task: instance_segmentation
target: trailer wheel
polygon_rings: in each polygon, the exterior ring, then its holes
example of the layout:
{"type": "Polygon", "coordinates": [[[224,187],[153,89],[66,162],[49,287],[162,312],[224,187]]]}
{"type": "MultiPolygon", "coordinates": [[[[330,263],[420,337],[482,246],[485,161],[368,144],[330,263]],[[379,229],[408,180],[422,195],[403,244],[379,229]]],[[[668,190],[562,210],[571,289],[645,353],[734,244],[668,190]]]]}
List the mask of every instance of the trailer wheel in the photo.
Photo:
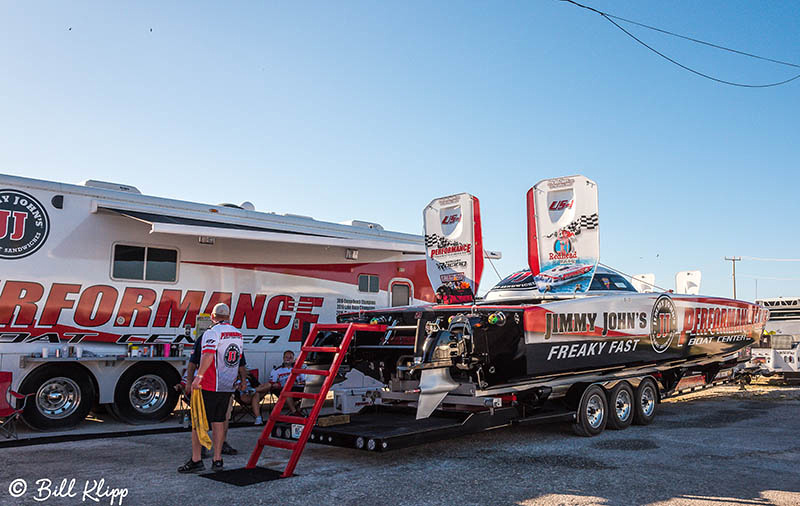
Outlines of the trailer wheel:
{"type": "Polygon", "coordinates": [[[609,429],[620,430],[624,429],[630,426],[633,420],[635,414],[634,401],[634,393],[632,387],[625,380],[619,383],[608,392],[608,397],[609,413],[607,426],[609,429]]]}
{"type": "Polygon", "coordinates": [[[576,434],[580,436],[589,437],[594,436],[600,433],[605,429],[608,418],[608,405],[604,389],[598,385],[591,385],[584,391],[578,406],[576,414],[576,421],[573,425],[573,429],[576,434]]]}
{"type": "Polygon", "coordinates": [[[658,398],[658,390],[654,381],[650,378],[645,378],[638,386],[635,393],[635,407],[634,422],[638,425],[647,425],[653,422],[656,412],[656,406],[658,398]]]}
{"type": "Polygon", "coordinates": [[[172,412],[178,400],[179,394],[173,387],[181,380],[175,369],[162,363],[142,362],[132,366],[122,374],[115,388],[113,411],[118,418],[127,423],[137,424],[154,422],[162,420],[172,412]]]}
{"type": "Polygon", "coordinates": [[[95,403],[96,395],[94,386],[88,372],[80,366],[72,364],[47,364],[37,368],[25,378],[20,387],[21,394],[34,393],[33,398],[28,401],[23,412],[23,420],[33,428],[43,430],[72,427],[83,421],[95,403]]]}

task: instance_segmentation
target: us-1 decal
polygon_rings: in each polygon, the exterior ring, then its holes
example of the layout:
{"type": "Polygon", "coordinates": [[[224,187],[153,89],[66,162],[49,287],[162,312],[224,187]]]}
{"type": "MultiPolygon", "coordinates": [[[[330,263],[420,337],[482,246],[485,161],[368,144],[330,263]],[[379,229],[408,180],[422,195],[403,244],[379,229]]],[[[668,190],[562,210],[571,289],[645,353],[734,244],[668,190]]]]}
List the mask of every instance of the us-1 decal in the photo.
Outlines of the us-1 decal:
{"type": "Polygon", "coordinates": [[[0,259],[16,259],[25,257],[32,254],[42,247],[47,238],[49,231],[49,218],[43,205],[29,194],[14,189],[1,189],[0,194],[0,259]]]}

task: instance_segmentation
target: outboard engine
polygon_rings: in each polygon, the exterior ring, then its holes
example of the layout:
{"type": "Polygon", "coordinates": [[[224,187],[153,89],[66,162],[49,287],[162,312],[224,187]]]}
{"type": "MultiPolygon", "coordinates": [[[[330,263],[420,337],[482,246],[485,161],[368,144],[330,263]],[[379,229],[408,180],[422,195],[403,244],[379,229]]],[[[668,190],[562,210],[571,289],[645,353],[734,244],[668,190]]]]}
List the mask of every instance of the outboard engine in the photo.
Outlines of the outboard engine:
{"type": "Polygon", "coordinates": [[[450,371],[452,367],[468,371],[478,367],[478,359],[472,356],[474,348],[473,335],[473,324],[479,324],[480,319],[461,315],[450,317],[447,330],[439,328],[440,318],[426,326],[427,333],[423,343],[414,359],[414,369],[421,371],[419,387],[420,391],[416,419],[427,418],[439,405],[446,395],[461,385],[452,378],[450,371]]]}
{"type": "Polygon", "coordinates": [[[456,366],[463,369],[469,369],[472,362],[471,355],[474,349],[472,326],[468,317],[461,315],[452,317],[447,330],[434,330],[427,334],[419,354],[415,359],[415,364],[426,364],[422,367],[445,367],[456,366]]]}

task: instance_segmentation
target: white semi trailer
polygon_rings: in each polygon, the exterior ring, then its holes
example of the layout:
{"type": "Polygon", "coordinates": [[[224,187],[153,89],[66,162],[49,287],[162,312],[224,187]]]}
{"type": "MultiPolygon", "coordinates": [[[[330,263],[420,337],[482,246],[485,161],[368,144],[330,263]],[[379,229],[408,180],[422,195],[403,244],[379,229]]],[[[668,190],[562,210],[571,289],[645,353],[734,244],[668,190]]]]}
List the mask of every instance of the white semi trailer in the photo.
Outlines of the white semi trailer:
{"type": "Polygon", "coordinates": [[[336,314],[434,300],[424,261],[425,247],[422,236],[386,231],[379,224],[357,221],[339,225],[302,216],[257,212],[250,203],[209,205],[143,195],[133,186],[91,181],[78,186],[0,174],[0,370],[13,372],[13,389],[32,394],[23,416],[28,424],[41,429],[64,428],[80,422],[95,404],[108,405],[119,417],[132,422],[159,420],[170,413],[178,399],[174,389],[196,335],[195,327],[218,301],[230,304],[233,324],[243,331],[248,366],[266,374],[287,349],[297,349],[313,322],[335,321],[336,314]]]}

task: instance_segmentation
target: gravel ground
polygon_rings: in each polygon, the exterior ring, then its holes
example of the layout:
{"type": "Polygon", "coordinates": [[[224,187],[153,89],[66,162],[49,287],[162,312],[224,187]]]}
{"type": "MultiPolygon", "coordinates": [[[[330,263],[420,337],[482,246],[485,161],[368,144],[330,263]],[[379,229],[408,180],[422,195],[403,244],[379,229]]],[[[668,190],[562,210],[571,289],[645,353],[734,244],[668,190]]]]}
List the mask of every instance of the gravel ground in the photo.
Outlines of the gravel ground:
{"type": "MultiPolygon", "coordinates": [[[[662,402],[654,425],[606,432],[592,439],[573,436],[568,424],[513,427],[381,454],[338,448],[308,445],[293,478],[240,487],[174,472],[190,454],[188,434],[167,434],[0,449],[7,464],[0,473],[0,504],[112,504],[108,495],[96,502],[82,497],[85,484],[104,478],[103,490],[128,489],[122,505],[156,505],[188,502],[202,504],[341,504],[362,506],[392,504],[585,504],[800,505],[800,388],[759,383],[742,392],[736,387],[722,387],[662,402]],[[75,478],[74,497],[56,497],[58,482],[75,478]],[[37,491],[36,480],[51,479],[50,497],[37,491]],[[27,483],[27,492],[17,499],[10,494],[21,492],[21,479],[27,483]]],[[[224,460],[227,469],[243,467],[261,429],[256,427],[231,430],[228,440],[241,454],[224,460]]],[[[267,448],[259,464],[280,469],[289,452],[267,448]]]]}

